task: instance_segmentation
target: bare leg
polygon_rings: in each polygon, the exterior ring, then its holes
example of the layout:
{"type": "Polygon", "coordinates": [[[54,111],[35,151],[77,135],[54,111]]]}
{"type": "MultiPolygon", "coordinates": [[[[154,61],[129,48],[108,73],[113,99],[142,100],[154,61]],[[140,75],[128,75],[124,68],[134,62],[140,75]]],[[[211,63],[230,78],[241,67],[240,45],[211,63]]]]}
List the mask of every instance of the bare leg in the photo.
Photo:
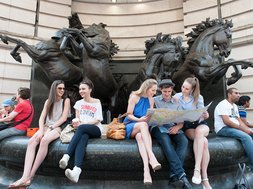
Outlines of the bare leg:
{"type": "Polygon", "coordinates": [[[201,174],[200,172],[201,168],[201,164],[203,156],[204,150],[204,144],[206,139],[205,136],[207,136],[209,132],[209,130],[208,126],[204,125],[200,125],[202,126],[199,126],[195,129],[189,129],[186,131],[186,135],[192,140],[193,140],[193,148],[195,159],[195,166],[194,170],[193,177],[194,178],[200,181],[200,182],[197,183],[199,184],[201,183],[201,174]]]}
{"type": "Polygon", "coordinates": [[[147,123],[145,122],[138,122],[140,123],[136,123],[131,134],[131,137],[135,136],[136,134],[140,132],[142,137],[143,142],[145,146],[147,154],[148,154],[149,161],[151,165],[154,170],[157,170],[161,168],[161,166],[157,160],[152,150],[152,140],[149,132],[147,123]]]}
{"type": "Polygon", "coordinates": [[[150,184],[152,183],[152,179],[150,173],[149,167],[148,156],[146,151],[146,147],[145,147],[141,133],[137,133],[135,136],[136,141],[137,141],[139,152],[141,156],[143,162],[144,168],[144,184],[150,184]]]}
{"type": "Polygon", "coordinates": [[[202,182],[203,186],[205,186],[206,189],[211,189],[210,183],[209,183],[208,179],[207,170],[210,159],[210,156],[208,146],[208,142],[207,138],[205,138],[204,145],[204,151],[201,165],[202,175],[202,180],[203,178],[202,182]]]}
{"type": "Polygon", "coordinates": [[[35,160],[31,171],[28,179],[32,179],[35,174],[37,170],[45,158],[48,152],[48,146],[52,141],[56,140],[60,136],[58,131],[55,128],[54,130],[46,133],[42,139],[40,143],[40,146],[35,160]]]}
{"type": "Polygon", "coordinates": [[[24,167],[24,169],[22,177],[18,180],[10,185],[10,186],[14,185],[17,186],[26,182],[28,177],[29,177],[35,157],[35,153],[37,145],[39,144],[40,140],[37,133],[29,140],[26,152],[24,167]]]}

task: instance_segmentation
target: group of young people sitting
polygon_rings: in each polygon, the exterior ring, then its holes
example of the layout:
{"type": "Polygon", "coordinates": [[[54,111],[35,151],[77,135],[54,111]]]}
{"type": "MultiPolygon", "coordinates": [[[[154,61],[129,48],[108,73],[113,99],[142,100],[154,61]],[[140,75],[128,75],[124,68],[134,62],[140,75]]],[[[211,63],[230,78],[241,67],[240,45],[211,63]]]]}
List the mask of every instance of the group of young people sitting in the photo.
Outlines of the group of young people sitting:
{"type": "MultiPolygon", "coordinates": [[[[143,163],[143,182],[146,186],[152,184],[152,180],[150,172],[150,165],[153,171],[159,170],[162,166],[156,158],[152,150],[152,136],[158,141],[164,153],[169,165],[169,184],[178,188],[190,189],[192,187],[187,178],[184,168],[184,161],[188,146],[188,139],[193,140],[193,150],[195,159],[195,163],[193,172],[192,183],[197,184],[202,184],[203,189],[212,189],[208,177],[207,170],[210,159],[207,137],[209,133],[209,128],[206,121],[209,117],[208,111],[203,113],[200,119],[193,122],[186,121],[178,123],[168,123],[164,125],[151,127],[147,124],[151,116],[146,113],[149,108],[167,108],[173,110],[192,110],[204,107],[204,100],[200,92],[199,80],[195,77],[190,77],[185,80],[181,87],[181,92],[172,95],[175,84],[169,79],[165,79],[158,83],[155,79],[148,79],[143,82],[138,90],[132,92],[129,97],[127,111],[128,115],[125,119],[126,125],[126,139],[132,138],[136,140],[143,163]],[[155,96],[159,87],[161,95],[155,96]]],[[[66,97],[64,81],[56,80],[52,84],[39,119],[39,130],[29,140],[26,153],[23,174],[21,178],[15,182],[9,185],[9,188],[16,188],[29,186],[36,172],[47,155],[49,144],[60,137],[61,130],[66,126],[67,120],[71,113],[70,99],[66,97]]],[[[101,103],[99,99],[94,98],[90,95],[94,88],[93,83],[88,79],[84,79],[79,86],[79,93],[82,98],[74,104],[75,114],[75,118],[72,124],[76,131],[68,146],[67,150],[59,162],[59,167],[65,170],[66,177],[75,183],[79,180],[86,151],[86,147],[90,138],[100,138],[103,132],[103,128],[101,124],[103,120],[101,103]],[[74,158],[74,165],[73,169],[67,168],[70,158],[74,158]]],[[[215,119],[215,130],[219,136],[233,137],[241,141],[248,157],[250,165],[253,166],[253,149],[248,145],[253,145],[253,141],[251,136],[253,131],[240,119],[238,108],[234,103],[239,100],[240,94],[236,88],[231,88],[227,90],[227,98],[218,104],[214,111],[215,119]]],[[[13,120],[18,121],[28,117],[27,119],[17,126],[0,131],[0,140],[9,136],[16,135],[23,135],[31,123],[34,109],[28,99],[30,98],[30,90],[27,88],[20,88],[17,93],[16,98],[17,104],[12,112],[7,116],[0,118],[0,122],[13,120]],[[16,133],[11,135],[7,135],[8,132],[16,133]],[[22,117],[18,118],[22,113],[22,117]]]]}

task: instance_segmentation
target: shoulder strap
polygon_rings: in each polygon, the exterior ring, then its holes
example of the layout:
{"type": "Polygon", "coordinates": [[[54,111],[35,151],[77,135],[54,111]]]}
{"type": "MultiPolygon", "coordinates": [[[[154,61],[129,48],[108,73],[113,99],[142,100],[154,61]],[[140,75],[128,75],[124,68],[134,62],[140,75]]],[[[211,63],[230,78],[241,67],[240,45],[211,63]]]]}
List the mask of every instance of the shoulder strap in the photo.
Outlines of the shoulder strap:
{"type": "Polygon", "coordinates": [[[28,101],[31,107],[31,111],[29,115],[25,118],[19,121],[13,123],[12,126],[12,127],[17,125],[25,121],[31,116],[33,112],[33,108],[30,102],[31,101],[28,101]]]}
{"type": "Polygon", "coordinates": [[[124,113],[124,114],[118,117],[117,119],[120,119],[128,115],[130,113],[124,113]]]}
{"type": "Polygon", "coordinates": [[[62,112],[64,110],[65,100],[67,98],[64,98],[62,104],[62,112]]]}

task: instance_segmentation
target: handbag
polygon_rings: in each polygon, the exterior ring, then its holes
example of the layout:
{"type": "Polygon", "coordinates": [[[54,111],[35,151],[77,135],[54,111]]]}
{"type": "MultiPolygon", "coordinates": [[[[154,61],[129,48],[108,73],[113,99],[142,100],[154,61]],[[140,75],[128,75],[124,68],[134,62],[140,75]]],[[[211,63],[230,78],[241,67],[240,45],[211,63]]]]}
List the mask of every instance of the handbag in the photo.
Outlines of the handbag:
{"type": "Polygon", "coordinates": [[[236,183],[234,187],[232,188],[235,189],[251,189],[251,187],[245,175],[246,164],[244,163],[238,163],[238,170],[236,176],[236,183]]]}
{"type": "Polygon", "coordinates": [[[111,139],[120,140],[125,139],[126,134],[125,125],[127,123],[122,123],[121,124],[120,119],[126,116],[128,114],[126,113],[121,116],[117,118],[114,118],[112,122],[109,125],[108,123],[107,130],[107,134],[106,132],[107,138],[111,139]]]}
{"type": "Polygon", "coordinates": [[[74,135],[74,134],[76,130],[77,129],[73,127],[72,124],[68,124],[62,131],[60,135],[60,139],[62,143],[69,143],[74,135]]]}
{"type": "Polygon", "coordinates": [[[27,128],[27,137],[32,137],[39,129],[40,128],[27,128]]]}

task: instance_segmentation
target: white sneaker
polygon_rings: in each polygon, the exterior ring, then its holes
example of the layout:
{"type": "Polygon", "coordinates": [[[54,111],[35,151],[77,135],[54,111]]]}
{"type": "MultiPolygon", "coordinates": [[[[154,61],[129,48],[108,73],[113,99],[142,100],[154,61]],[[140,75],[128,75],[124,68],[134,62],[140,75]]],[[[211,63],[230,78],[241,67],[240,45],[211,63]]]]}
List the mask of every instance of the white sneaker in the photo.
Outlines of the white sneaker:
{"type": "Polygon", "coordinates": [[[68,154],[64,154],[62,158],[59,162],[59,166],[61,169],[65,169],[67,167],[69,159],[70,159],[70,156],[68,154]]]}
{"type": "Polygon", "coordinates": [[[74,170],[68,169],[66,169],[65,174],[67,178],[73,182],[77,183],[79,179],[79,177],[81,173],[82,169],[81,171],[81,168],[75,166],[73,169],[74,170]]]}

